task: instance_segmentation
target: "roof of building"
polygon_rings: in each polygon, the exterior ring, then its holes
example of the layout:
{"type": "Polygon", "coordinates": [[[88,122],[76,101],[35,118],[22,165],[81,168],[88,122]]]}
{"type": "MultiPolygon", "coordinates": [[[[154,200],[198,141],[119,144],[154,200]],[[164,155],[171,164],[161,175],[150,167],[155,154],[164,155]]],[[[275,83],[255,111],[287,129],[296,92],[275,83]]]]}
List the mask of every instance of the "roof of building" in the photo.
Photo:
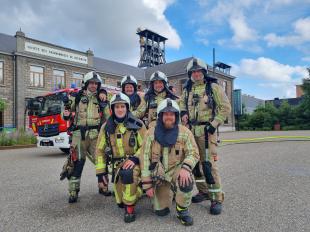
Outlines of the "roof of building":
{"type": "Polygon", "coordinates": [[[216,62],[215,65],[215,67],[220,67],[218,68],[224,69],[231,68],[231,66],[226,64],[222,62],[216,62]]]}
{"type": "Polygon", "coordinates": [[[266,100],[265,102],[273,103],[276,107],[279,107],[284,101],[288,102],[289,105],[294,106],[298,105],[303,99],[303,97],[299,97],[297,98],[288,98],[282,99],[276,98],[272,100],[266,100]]]}
{"type": "Polygon", "coordinates": [[[182,74],[186,74],[186,69],[188,62],[193,58],[191,57],[175,61],[168,63],[152,67],[147,68],[145,71],[145,76],[146,80],[149,80],[152,73],[159,71],[164,72],[167,76],[168,77],[174,76],[182,74]]]}
{"type": "MultiPolygon", "coordinates": [[[[152,73],[156,71],[161,71],[165,73],[168,78],[173,76],[182,75],[186,74],[186,67],[188,63],[193,57],[190,57],[172,62],[151,67],[144,69],[137,67],[97,57],[93,57],[94,68],[99,72],[101,72],[118,76],[133,75],[137,80],[148,81],[152,73]]],[[[4,34],[0,32],[0,52],[10,53],[14,53],[16,50],[16,37],[14,36],[4,34]]],[[[219,70],[215,70],[216,72],[233,79],[234,77],[218,71],[219,70]]]]}
{"type": "Polygon", "coordinates": [[[136,33],[137,34],[144,37],[148,37],[148,39],[154,39],[152,40],[157,41],[161,42],[167,40],[167,38],[163,36],[162,36],[159,34],[148,29],[143,29],[145,30],[142,30],[136,33]]]}
{"type": "Polygon", "coordinates": [[[7,53],[12,53],[16,51],[16,38],[14,36],[8,35],[1,33],[0,34],[0,51],[7,53]]]}
{"type": "Polygon", "coordinates": [[[144,74],[144,70],[137,67],[136,67],[121,63],[105,59],[96,57],[95,56],[93,60],[94,62],[94,67],[95,67],[97,71],[116,75],[117,76],[132,75],[138,80],[145,80],[144,74]]]}

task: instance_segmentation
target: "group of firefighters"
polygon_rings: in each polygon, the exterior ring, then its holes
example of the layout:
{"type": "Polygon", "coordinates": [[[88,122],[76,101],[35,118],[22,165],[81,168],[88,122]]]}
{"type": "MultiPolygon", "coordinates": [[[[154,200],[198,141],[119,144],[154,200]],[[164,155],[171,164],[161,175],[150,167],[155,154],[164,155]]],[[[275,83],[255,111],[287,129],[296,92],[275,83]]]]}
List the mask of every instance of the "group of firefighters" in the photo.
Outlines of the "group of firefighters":
{"type": "Polygon", "coordinates": [[[152,200],[153,208],[156,215],[163,216],[169,214],[173,199],[175,198],[177,217],[183,225],[189,226],[194,223],[188,209],[191,203],[197,203],[206,200],[211,200],[210,213],[216,215],[221,213],[224,196],[216,163],[217,154],[216,149],[217,143],[216,128],[225,121],[230,112],[231,108],[229,101],[224,91],[208,73],[206,64],[198,58],[193,58],[187,65],[188,79],[180,97],[176,96],[170,89],[166,75],[162,72],[156,71],[151,75],[149,90],[144,94],[137,91],[137,80],[131,75],[125,76],[121,82],[121,92],[110,97],[106,90],[101,87],[101,77],[95,72],[90,72],[85,75],[83,88],[77,93],[66,99],[66,106],[63,114],[64,120],[71,120],[72,139],[70,153],[61,173],[61,179],[67,177],[69,181],[69,203],[77,202],[80,189],[80,181],[86,157],[95,165],[98,182],[99,193],[108,196],[112,195],[108,188],[110,174],[113,187],[113,193],[118,207],[124,208],[124,221],[128,223],[135,221],[135,205],[144,192],[152,200]],[[198,190],[196,195],[192,196],[193,188],[195,184],[198,190]]]}

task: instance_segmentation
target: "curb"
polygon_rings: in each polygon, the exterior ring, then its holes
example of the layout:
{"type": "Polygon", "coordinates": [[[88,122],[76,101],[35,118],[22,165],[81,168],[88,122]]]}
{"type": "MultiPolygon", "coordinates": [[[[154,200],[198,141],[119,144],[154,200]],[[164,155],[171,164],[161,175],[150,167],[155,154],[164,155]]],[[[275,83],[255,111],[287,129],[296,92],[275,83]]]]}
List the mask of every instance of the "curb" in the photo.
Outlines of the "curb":
{"type": "Polygon", "coordinates": [[[29,145],[20,145],[4,146],[0,146],[0,150],[4,150],[17,149],[28,148],[32,148],[38,146],[35,144],[31,144],[29,145]]]}

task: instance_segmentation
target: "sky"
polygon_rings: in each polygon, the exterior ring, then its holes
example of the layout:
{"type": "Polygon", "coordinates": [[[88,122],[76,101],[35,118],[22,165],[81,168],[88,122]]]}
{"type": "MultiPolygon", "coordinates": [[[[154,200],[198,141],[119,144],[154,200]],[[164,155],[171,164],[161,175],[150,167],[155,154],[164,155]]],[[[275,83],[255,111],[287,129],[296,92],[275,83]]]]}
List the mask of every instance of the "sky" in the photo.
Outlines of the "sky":
{"type": "Polygon", "coordinates": [[[216,51],[216,60],[232,66],[230,73],[236,77],[234,84],[235,89],[241,89],[243,94],[248,94],[261,99],[287,98],[296,96],[295,85],[301,83],[302,79],[308,76],[306,68],[310,66],[310,0],[272,0],[268,1],[246,0],[130,0],[90,0],[86,1],[78,0],[0,0],[0,33],[12,35],[21,28],[27,37],[33,38],[78,50],[85,51],[89,49],[94,51],[95,56],[137,66],[139,59],[139,45],[136,31],[137,27],[144,27],[157,32],[169,39],[166,44],[166,60],[169,62],[193,56],[200,58],[212,66],[212,48],[216,51]]]}

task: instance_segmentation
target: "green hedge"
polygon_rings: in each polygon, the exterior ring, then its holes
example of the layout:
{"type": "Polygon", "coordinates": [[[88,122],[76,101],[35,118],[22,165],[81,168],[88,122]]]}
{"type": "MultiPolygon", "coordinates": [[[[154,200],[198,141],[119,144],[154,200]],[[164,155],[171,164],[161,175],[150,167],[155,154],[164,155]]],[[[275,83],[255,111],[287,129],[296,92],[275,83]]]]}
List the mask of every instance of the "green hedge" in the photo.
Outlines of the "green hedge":
{"type": "Polygon", "coordinates": [[[26,132],[26,131],[22,129],[12,132],[1,132],[0,135],[0,146],[4,146],[21,145],[25,145],[36,144],[37,141],[35,136],[34,136],[32,132],[26,132]]]}
{"type": "MultiPolygon", "coordinates": [[[[273,130],[275,124],[280,124],[281,130],[310,130],[310,79],[307,79],[302,86],[304,93],[303,98],[299,105],[295,106],[289,105],[287,101],[283,101],[280,107],[276,108],[276,107],[268,102],[265,106],[259,105],[252,114],[244,114],[238,118],[237,126],[239,125],[239,130],[273,130]]],[[[310,75],[310,68],[309,70],[309,77],[310,75]]]]}

